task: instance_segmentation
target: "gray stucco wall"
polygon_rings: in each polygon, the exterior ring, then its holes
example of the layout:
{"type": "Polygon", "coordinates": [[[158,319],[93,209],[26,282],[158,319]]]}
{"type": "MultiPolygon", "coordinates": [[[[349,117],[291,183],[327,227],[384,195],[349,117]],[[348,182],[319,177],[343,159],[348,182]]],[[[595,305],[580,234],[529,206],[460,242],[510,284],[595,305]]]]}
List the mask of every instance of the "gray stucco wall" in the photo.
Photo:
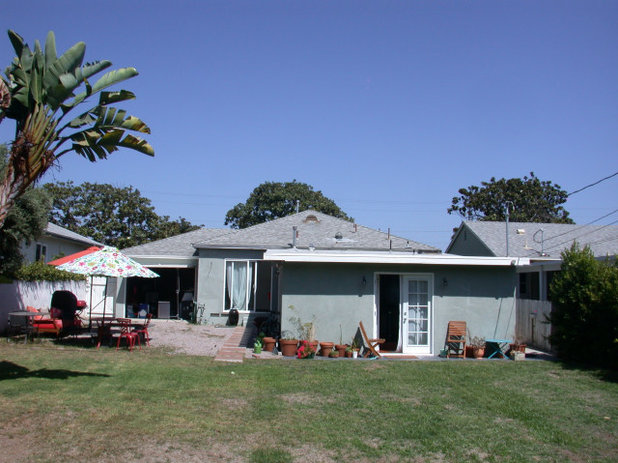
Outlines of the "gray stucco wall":
{"type": "Polygon", "coordinates": [[[203,322],[213,324],[225,324],[227,321],[227,313],[223,314],[224,304],[225,260],[228,259],[262,259],[263,252],[259,251],[243,250],[207,250],[201,249],[199,254],[198,269],[197,299],[198,306],[204,305],[205,309],[203,313],[203,322]]]}
{"type": "Polygon", "coordinates": [[[482,241],[471,231],[464,227],[458,234],[455,240],[450,247],[448,251],[451,254],[471,256],[492,256],[494,255],[482,241]]]}
{"type": "Polygon", "coordinates": [[[362,320],[370,336],[377,334],[374,313],[376,306],[375,274],[384,273],[409,274],[431,274],[433,278],[433,324],[432,353],[437,354],[443,346],[448,320],[463,320],[467,322],[471,336],[479,336],[487,338],[513,338],[515,330],[515,269],[502,267],[465,267],[385,265],[285,263],[283,267],[281,284],[282,298],[281,330],[295,333],[295,326],[291,319],[299,317],[304,323],[314,321],[316,329],[316,339],[324,341],[339,342],[341,336],[344,343],[350,341],[358,329],[358,323],[362,320]]]}

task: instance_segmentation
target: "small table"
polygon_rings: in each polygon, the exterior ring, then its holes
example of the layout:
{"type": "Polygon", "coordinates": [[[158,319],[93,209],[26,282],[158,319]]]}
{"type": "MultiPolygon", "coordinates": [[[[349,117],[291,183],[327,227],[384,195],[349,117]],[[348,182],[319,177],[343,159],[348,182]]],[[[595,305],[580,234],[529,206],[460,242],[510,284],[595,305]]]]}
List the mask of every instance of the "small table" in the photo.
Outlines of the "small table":
{"type": "MultiPolygon", "coordinates": [[[[96,317],[91,320],[96,323],[97,327],[96,328],[97,332],[96,341],[96,348],[99,349],[104,338],[112,338],[111,328],[117,328],[121,326],[117,318],[105,317],[96,317]]],[[[131,322],[131,327],[139,328],[144,326],[144,323],[135,323],[131,322]]]]}
{"type": "Polygon", "coordinates": [[[486,339],[486,347],[491,353],[487,358],[492,358],[497,355],[500,355],[502,358],[507,359],[506,352],[509,344],[512,343],[512,340],[498,339],[486,339]]]}
{"type": "Polygon", "coordinates": [[[37,316],[45,315],[39,312],[27,311],[15,311],[13,312],[9,312],[8,316],[9,322],[9,331],[10,333],[11,321],[11,317],[23,317],[25,324],[15,325],[21,327],[19,328],[24,328],[23,334],[25,335],[24,343],[27,343],[28,337],[32,330],[32,321],[27,319],[37,316]]]}

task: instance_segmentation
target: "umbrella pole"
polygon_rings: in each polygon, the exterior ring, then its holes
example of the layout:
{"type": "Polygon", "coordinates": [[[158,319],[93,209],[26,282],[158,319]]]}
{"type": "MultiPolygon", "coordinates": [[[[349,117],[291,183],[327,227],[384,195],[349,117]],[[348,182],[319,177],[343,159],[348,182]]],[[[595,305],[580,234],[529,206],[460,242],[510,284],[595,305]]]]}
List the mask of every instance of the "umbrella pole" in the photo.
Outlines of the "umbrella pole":
{"type": "Polygon", "coordinates": [[[91,274],[90,291],[90,296],[89,315],[89,324],[88,329],[91,330],[92,326],[92,307],[93,287],[93,277],[91,274]]]}
{"type": "Polygon", "coordinates": [[[107,295],[108,277],[106,276],[104,292],[103,296],[104,300],[103,313],[103,323],[105,322],[106,304],[107,295]]]}

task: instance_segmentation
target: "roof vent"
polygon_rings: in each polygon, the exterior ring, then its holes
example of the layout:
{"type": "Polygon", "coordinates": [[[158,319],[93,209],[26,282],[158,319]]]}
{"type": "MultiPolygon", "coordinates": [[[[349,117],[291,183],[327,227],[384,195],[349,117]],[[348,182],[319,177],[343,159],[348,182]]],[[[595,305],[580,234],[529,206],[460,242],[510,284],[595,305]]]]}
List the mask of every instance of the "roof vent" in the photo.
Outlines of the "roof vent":
{"type": "Polygon", "coordinates": [[[312,215],[307,215],[305,219],[304,218],[304,223],[308,223],[312,222],[316,223],[320,221],[319,220],[316,215],[310,214],[312,215]]]}
{"type": "Polygon", "coordinates": [[[343,234],[341,232],[337,232],[335,235],[335,239],[339,240],[343,239],[343,234]]]}
{"type": "Polygon", "coordinates": [[[526,233],[525,229],[517,229],[516,232],[519,235],[524,235],[526,233]]]}

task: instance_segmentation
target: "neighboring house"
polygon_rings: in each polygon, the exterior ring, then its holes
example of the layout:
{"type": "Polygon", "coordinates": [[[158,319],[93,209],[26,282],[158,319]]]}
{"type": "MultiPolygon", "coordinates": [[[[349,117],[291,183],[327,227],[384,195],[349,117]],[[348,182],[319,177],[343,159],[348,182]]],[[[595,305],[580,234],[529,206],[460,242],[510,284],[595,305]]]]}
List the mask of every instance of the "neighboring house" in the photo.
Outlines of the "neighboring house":
{"type": "Polygon", "coordinates": [[[310,210],[240,230],[205,229],[123,250],[126,254],[161,274],[163,278],[150,280],[128,279],[120,295],[130,305],[149,304],[151,310],[171,307],[171,313],[182,311],[182,301],[192,297],[206,323],[226,323],[230,309],[238,309],[243,318],[273,316],[279,323],[282,334],[295,335],[295,321],[314,322],[316,340],[350,342],[362,320],[370,335],[386,338],[385,349],[409,354],[437,354],[443,346],[448,320],[466,320],[472,336],[492,338],[513,338],[514,330],[516,264],[528,263],[528,259],[496,257],[444,255],[436,248],[310,210]]]}
{"type": "Polygon", "coordinates": [[[43,233],[39,239],[21,247],[21,251],[25,261],[30,263],[31,262],[39,261],[48,262],[59,256],[66,256],[86,249],[92,246],[100,246],[102,244],[52,223],[48,223],[43,233]]]}
{"type": "Polygon", "coordinates": [[[523,299],[547,300],[549,284],[556,272],[560,270],[562,252],[570,248],[576,241],[581,248],[588,246],[595,257],[601,259],[614,258],[618,251],[618,226],[608,225],[599,226],[547,223],[509,222],[508,235],[505,222],[479,221],[465,221],[460,225],[445,252],[459,255],[524,257],[530,259],[530,264],[518,268],[519,275],[518,296],[523,299]]]}

